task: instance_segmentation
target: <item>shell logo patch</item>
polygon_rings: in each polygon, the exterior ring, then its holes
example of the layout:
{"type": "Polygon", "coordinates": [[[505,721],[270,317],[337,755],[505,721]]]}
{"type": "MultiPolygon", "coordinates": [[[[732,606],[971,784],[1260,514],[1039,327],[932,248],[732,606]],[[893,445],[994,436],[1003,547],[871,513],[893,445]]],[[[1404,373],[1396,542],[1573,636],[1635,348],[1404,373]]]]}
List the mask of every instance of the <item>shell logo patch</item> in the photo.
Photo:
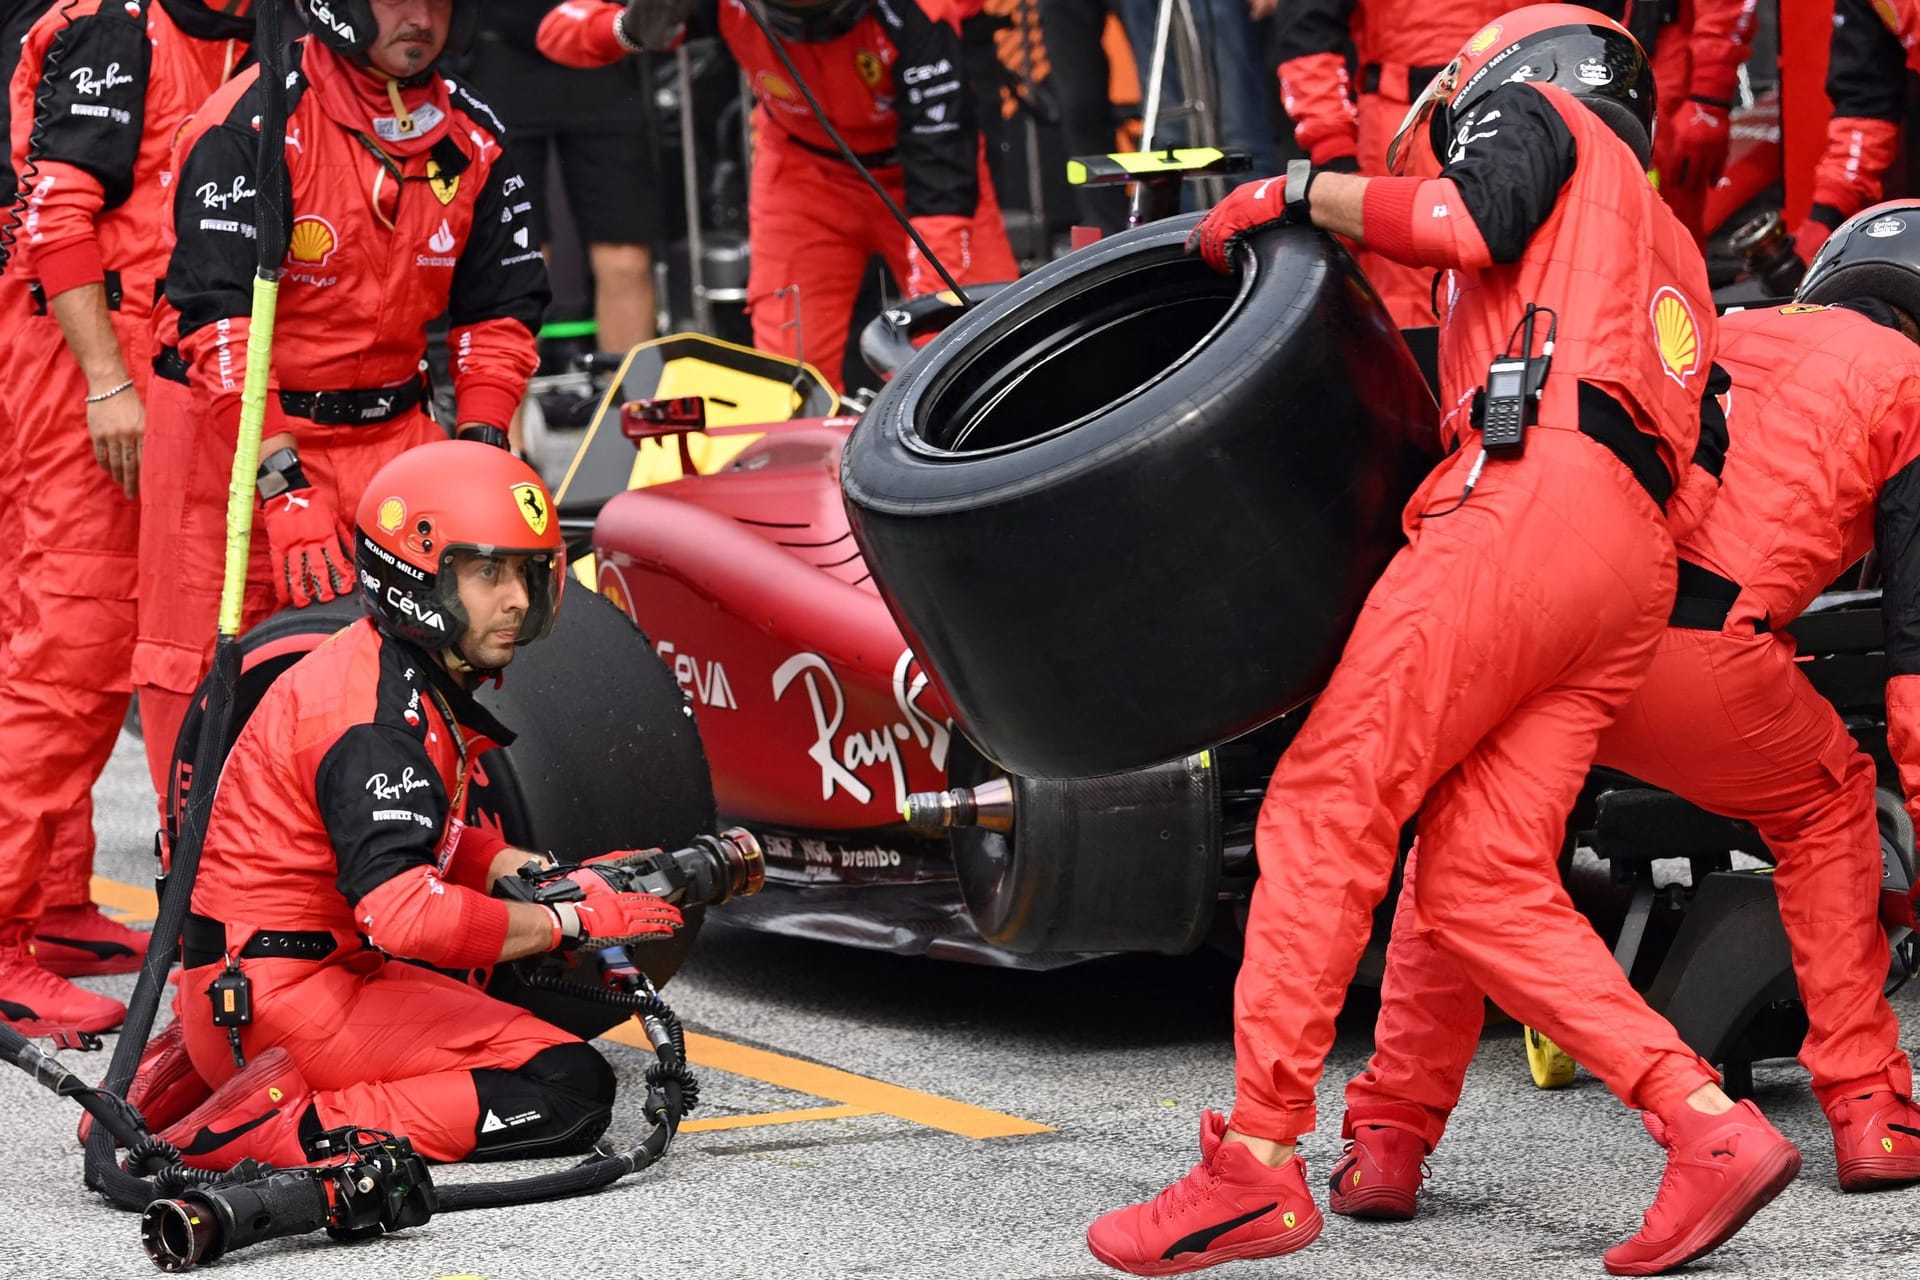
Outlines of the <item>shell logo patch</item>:
{"type": "Polygon", "coordinates": [[[517,509],[535,536],[544,536],[548,528],[550,513],[546,498],[539,485],[528,482],[513,485],[511,491],[514,496],[517,509]]]}
{"type": "Polygon", "coordinates": [[[790,101],[795,97],[795,90],[779,77],[767,72],[763,72],[756,78],[755,85],[757,92],[767,97],[784,101],[790,101]]]}
{"type": "Polygon", "coordinates": [[[878,88],[884,75],[884,68],[879,58],[869,50],[861,49],[855,52],[854,57],[855,68],[862,82],[870,89],[878,88]]]}
{"type": "Polygon", "coordinates": [[[430,189],[443,206],[450,204],[456,196],[460,182],[460,175],[456,174],[450,176],[443,173],[438,161],[430,157],[427,163],[426,171],[427,181],[430,189]]]}
{"type": "Polygon", "coordinates": [[[1486,52],[1500,37],[1502,30],[1501,24],[1494,23],[1484,28],[1470,39],[1467,47],[1469,54],[1477,56],[1486,52]]]}
{"type": "Polygon", "coordinates": [[[290,234],[288,255],[291,261],[303,266],[316,267],[324,265],[337,247],[337,235],[329,221],[319,215],[303,215],[295,219],[290,234]]]}
{"type": "Polygon", "coordinates": [[[397,497],[390,497],[379,504],[376,515],[376,522],[383,531],[395,534],[405,522],[406,510],[403,501],[397,497]]]}
{"type": "Polygon", "coordinates": [[[1690,304],[1677,290],[1670,286],[1663,286],[1654,296],[1649,311],[1658,353],[1666,373],[1684,387],[1688,378],[1700,367],[1700,342],[1696,323],[1690,304]]]}

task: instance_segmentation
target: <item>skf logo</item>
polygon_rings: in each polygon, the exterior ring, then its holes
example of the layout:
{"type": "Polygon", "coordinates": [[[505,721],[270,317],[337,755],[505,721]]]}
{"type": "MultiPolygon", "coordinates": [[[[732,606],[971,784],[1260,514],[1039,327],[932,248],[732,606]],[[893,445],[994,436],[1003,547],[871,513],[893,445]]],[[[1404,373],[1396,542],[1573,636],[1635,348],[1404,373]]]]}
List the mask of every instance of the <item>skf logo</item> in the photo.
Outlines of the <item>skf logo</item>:
{"type": "Polygon", "coordinates": [[[1502,30],[1501,24],[1494,23],[1483,29],[1470,39],[1467,47],[1469,54],[1477,56],[1486,52],[1500,37],[1502,30]]]}
{"type": "Polygon", "coordinates": [[[396,533],[404,523],[406,514],[404,503],[398,497],[390,497],[382,502],[377,510],[376,519],[380,528],[389,534],[396,533]]]}
{"type": "Polygon", "coordinates": [[[289,259],[300,266],[315,267],[324,265],[336,248],[337,240],[335,230],[326,219],[317,215],[304,215],[296,219],[292,227],[289,242],[289,259]]]}
{"type": "Polygon", "coordinates": [[[763,71],[756,79],[756,90],[760,95],[783,101],[791,101],[794,96],[794,91],[783,79],[763,71]]]}
{"type": "Polygon", "coordinates": [[[538,485],[529,482],[513,485],[512,490],[517,508],[528,526],[536,536],[544,536],[549,524],[549,511],[545,497],[538,485]]]}
{"type": "Polygon", "coordinates": [[[1664,286],[1654,295],[1649,312],[1658,353],[1667,374],[1684,388],[1688,378],[1700,367],[1700,346],[1696,322],[1690,305],[1678,291],[1670,286],[1664,286]]]}
{"type": "Polygon", "coordinates": [[[449,176],[444,174],[437,160],[429,157],[426,171],[429,188],[443,206],[450,204],[456,196],[461,176],[457,174],[449,176]]]}
{"type": "Polygon", "coordinates": [[[877,88],[881,82],[884,74],[884,68],[879,58],[869,50],[861,49],[854,54],[855,68],[862,82],[870,89],[877,88]]]}

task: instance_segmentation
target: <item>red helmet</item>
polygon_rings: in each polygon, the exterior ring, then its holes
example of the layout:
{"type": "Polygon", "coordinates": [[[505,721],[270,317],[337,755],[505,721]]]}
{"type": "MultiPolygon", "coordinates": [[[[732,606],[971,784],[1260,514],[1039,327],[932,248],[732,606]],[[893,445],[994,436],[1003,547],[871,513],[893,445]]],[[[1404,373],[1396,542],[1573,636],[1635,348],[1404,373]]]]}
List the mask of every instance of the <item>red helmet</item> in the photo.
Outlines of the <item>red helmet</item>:
{"type": "Polygon", "coordinates": [[[1920,319],[1920,198],[1902,198],[1875,205],[1842,222],[1821,246],[1794,295],[1796,303],[1825,304],[1863,296],[1876,298],[1920,319]]]}
{"type": "Polygon", "coordinates": [[[564,546],[551,496],[535,470],[502,448],[473,441],[443,441],[412,448],[385,464],[368,483],[356,513],[356,565],[367,609],[385,631],[435,652],[461,640],[469,623],[448,558],[456,551],[527,556],[528,610],[516,643],[525,645],[550,633],[557,613],[564,577],[564,546]]]}
{"type": "Polygon", "coordinates": [[[1445,161],[1457,118],[1501,84],[1518,80],[1554,84],[1575,96],[1633,148],[1643,166],[1650,164],[1655,92],[1651,67],[1642,46],[1624,27],[1592,9],[1570,4],[1538,4],[1510,11],[1481,29],[1431,82],[1413,105],[1388,148],[1388,169],[1395,173],[1405,172],[1415,136],[1425,127],[1434,155],[1445,161]]]}

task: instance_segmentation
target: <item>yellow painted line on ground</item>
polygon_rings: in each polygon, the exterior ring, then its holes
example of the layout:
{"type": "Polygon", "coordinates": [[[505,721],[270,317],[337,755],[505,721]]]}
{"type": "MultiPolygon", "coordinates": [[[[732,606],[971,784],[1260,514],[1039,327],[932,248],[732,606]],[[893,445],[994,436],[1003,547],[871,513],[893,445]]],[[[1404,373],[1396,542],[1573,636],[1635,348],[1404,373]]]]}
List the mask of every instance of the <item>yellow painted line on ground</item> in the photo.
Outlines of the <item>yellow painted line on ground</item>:
{"type": "MultiPolygon", "coordinates": [[[[689,1063],[727,1072],[832,1101],[840,1106],[688,1121],[683,1130],[737,1128],[878,1113],[970,1138],[985,1139],[1054,1132],[1050,1126],[770,1051],[690,1031],[686,1037],[689,1063]]],[[[94,902],[131,920],[152,921],[158,910],[154,891],[96,876],[91,881],[94,902]]],[[[608,1032],[604,1038],[651,1050],[643,1029],[630,1021],[608,1032]]]]}
{"type": "Polygon", "coordinates": [[[847,1105],[828,1106],[775,1112],[704,1118],[683,1121],[679,1127],[680,1132],[706,1132],[758,1127],[869,1115],[874,1113],[864,1108],[847,1105]]]}

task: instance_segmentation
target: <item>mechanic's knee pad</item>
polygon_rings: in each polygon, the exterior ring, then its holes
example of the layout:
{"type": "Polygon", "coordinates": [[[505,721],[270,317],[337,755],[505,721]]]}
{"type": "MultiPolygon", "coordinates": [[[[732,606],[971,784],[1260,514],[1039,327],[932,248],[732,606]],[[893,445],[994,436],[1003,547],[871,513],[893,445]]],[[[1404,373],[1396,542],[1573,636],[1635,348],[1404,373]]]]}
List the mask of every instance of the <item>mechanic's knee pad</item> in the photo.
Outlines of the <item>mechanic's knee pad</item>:
{"type": "Polygon", "coordinates": [[[514,1070],[483,1069],[472,1071],[480,1114],[472,1159],[479,1160],[573,1154],[588,1150],[609,1126],[617,1081],[612,1068],[592,1046],[580,1040],[547,1047],[514,1070]]]}

